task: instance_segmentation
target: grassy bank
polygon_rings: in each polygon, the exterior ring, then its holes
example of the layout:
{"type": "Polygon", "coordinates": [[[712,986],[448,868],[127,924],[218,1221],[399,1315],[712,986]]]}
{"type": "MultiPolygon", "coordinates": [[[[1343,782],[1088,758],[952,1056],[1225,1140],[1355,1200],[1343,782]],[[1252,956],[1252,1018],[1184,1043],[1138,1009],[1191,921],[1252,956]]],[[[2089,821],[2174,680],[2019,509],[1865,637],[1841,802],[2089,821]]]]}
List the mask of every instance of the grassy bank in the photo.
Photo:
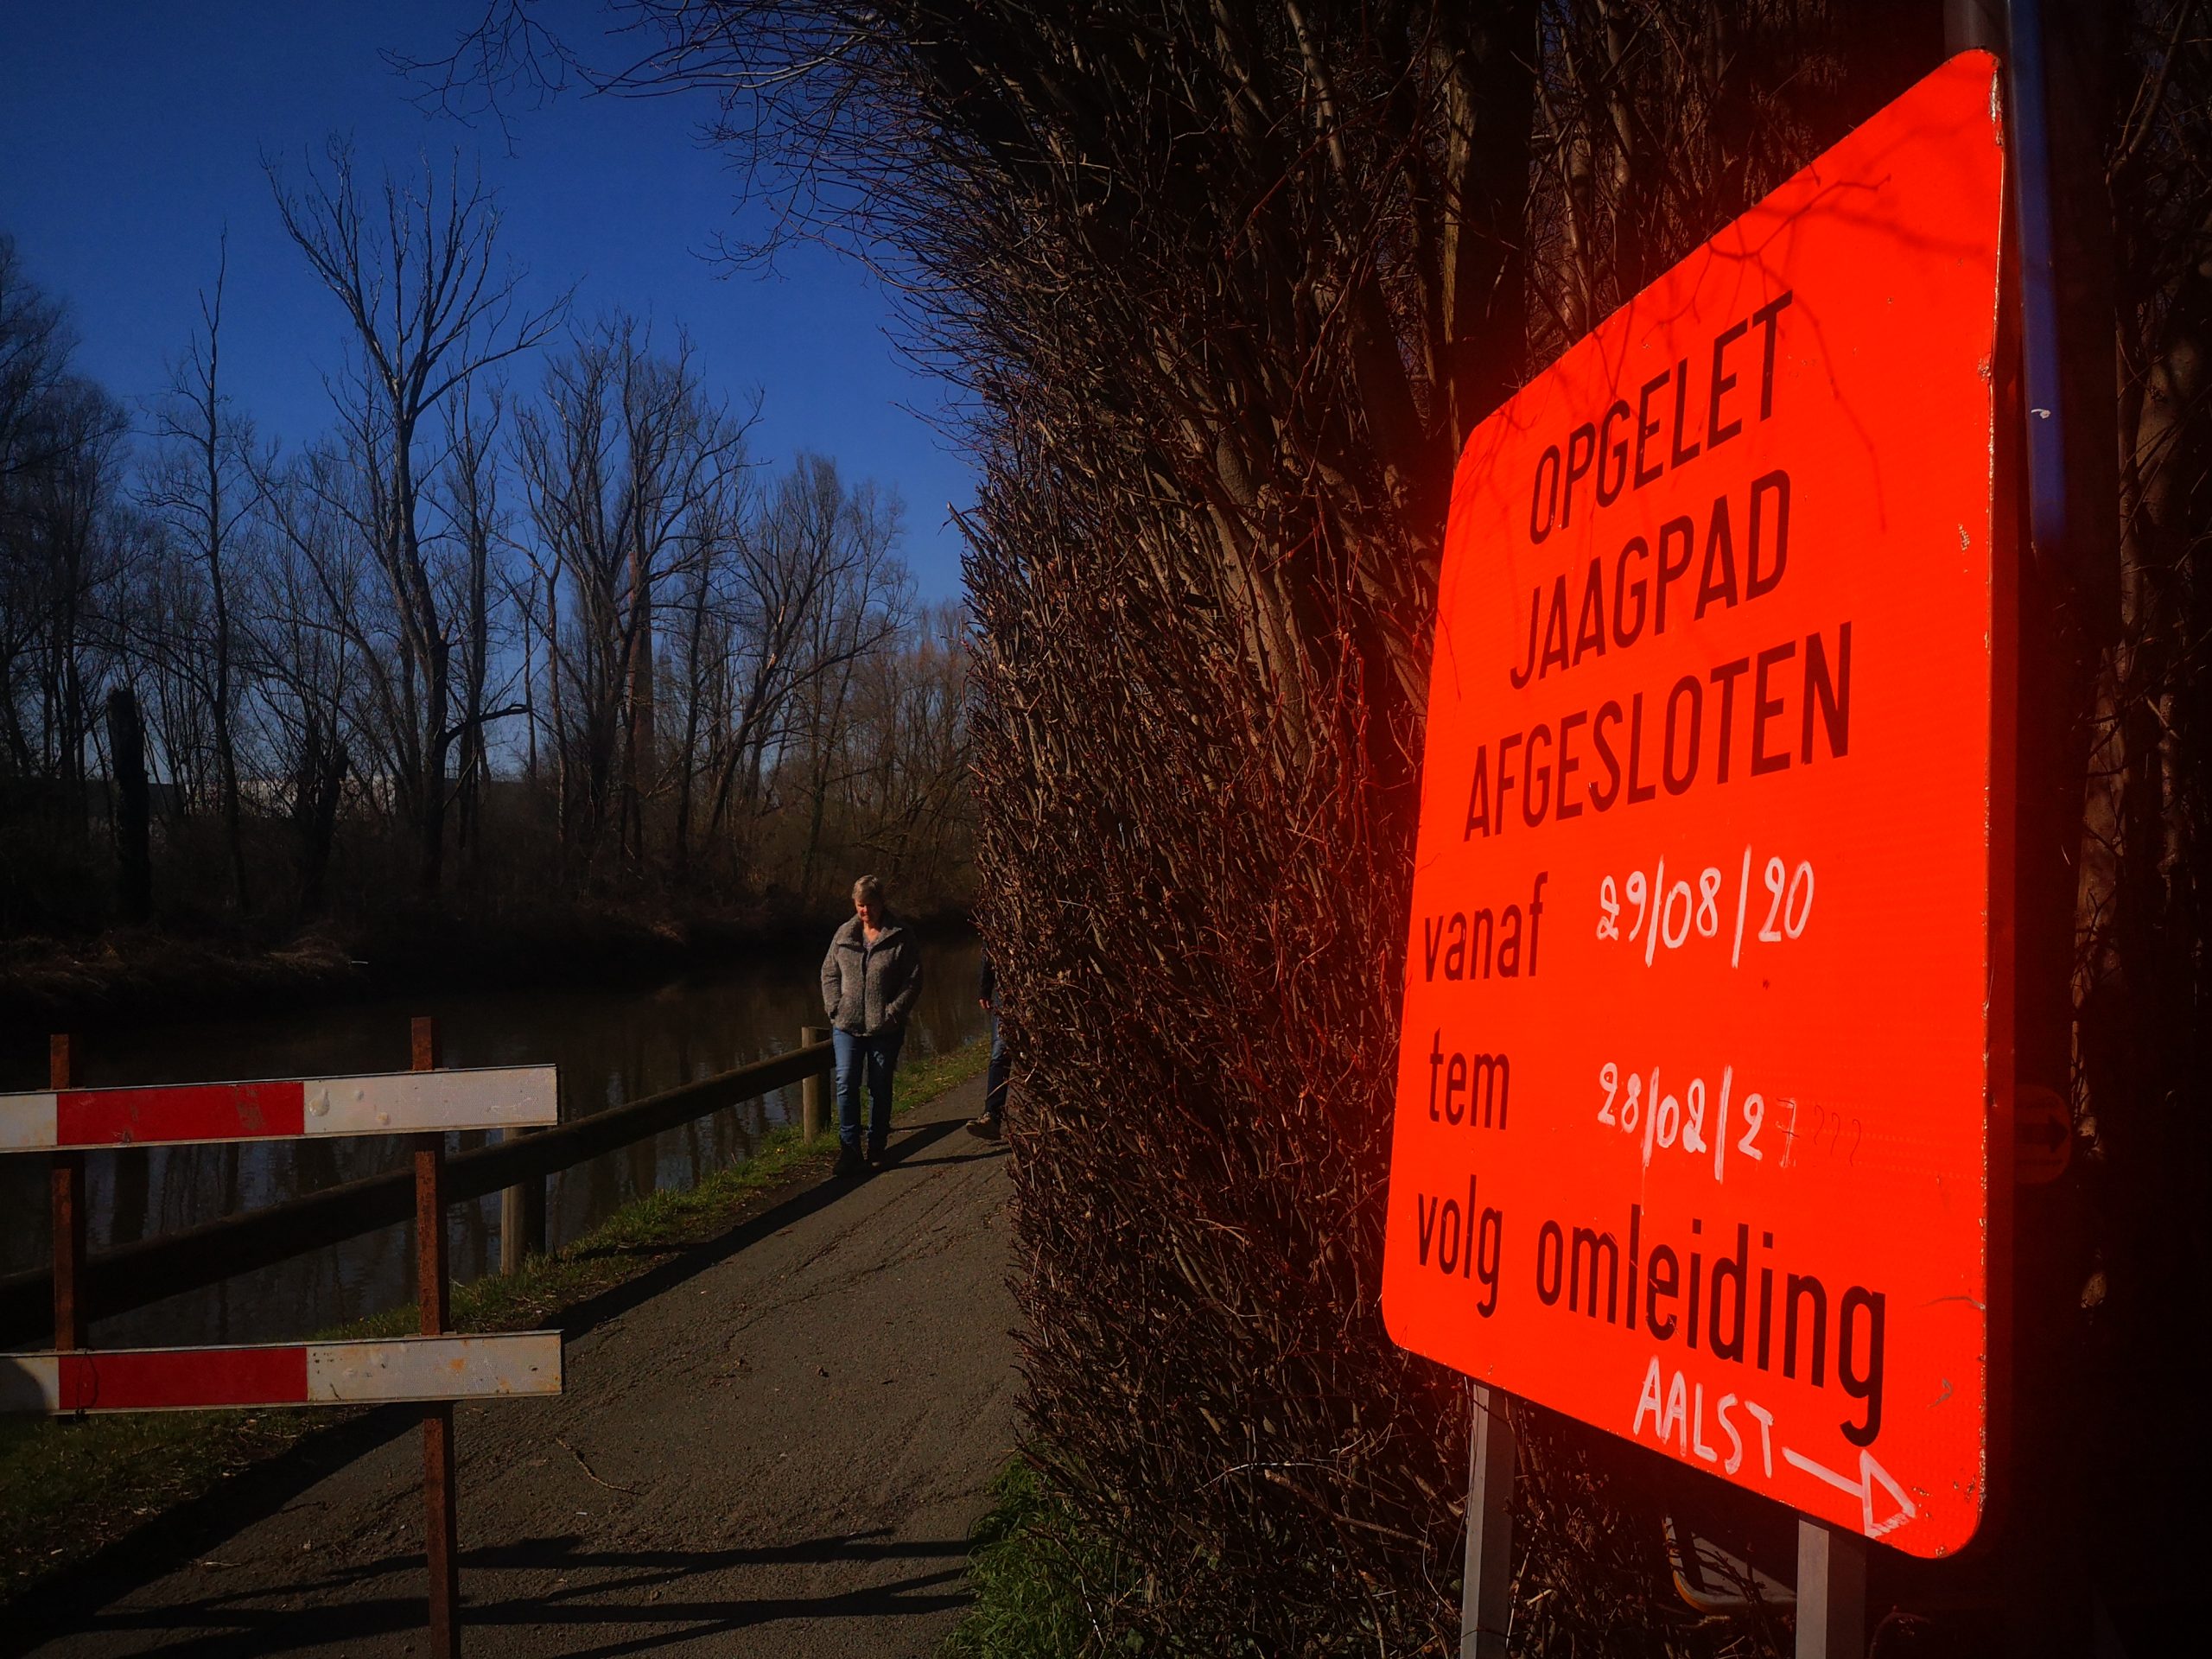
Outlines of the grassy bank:
{"type": "Polygon", "coordinates": [[[1143,1592],[1142,1583],[1112,1547],[1087,1533],[1067,1504],[1050,1491],[1034,1468],[1019,1455],[993,1481],[994,1506],[973,1533],[968,1580],[976,1599],[939,1651],[941,1659],[1098,1659],[1146,1652],[1141,1638],[1131,1632],[1111,1643],[1106,1636],[1112,1604],[1143,1592]]]}
{"type": "MultiPolygon", "coordinates": [[[[0,1417],[0,1605],[98,1550],[168,1508],[211,1492],[232,1474],[359,1412],[334,1408],[276,1412],[146,1414],[56,1420],[0,1417]]],[[[770,1133],[750,1158],[713,1173],[691,1189],[647,1194],[626,1205],[587,1235],[510,1276],[492,1276],[453,1288],[453,1319],[458,1331],[486,1332],[558,1327],[566,1311],[645,1273],[685,1249],[722,1236],[792,1184],[822,1176],[836,1145],[834,1131],[809,1142],[787,1127],[770,1133]]],[[[988,1046],[980,1041],[900,1070],[900,1116],[982,1071],[988,1046]]],[[[398,1307],[324,1336],[339,1338],[401,1334],[416,1328],[412,1307],[398,1307]]]]}

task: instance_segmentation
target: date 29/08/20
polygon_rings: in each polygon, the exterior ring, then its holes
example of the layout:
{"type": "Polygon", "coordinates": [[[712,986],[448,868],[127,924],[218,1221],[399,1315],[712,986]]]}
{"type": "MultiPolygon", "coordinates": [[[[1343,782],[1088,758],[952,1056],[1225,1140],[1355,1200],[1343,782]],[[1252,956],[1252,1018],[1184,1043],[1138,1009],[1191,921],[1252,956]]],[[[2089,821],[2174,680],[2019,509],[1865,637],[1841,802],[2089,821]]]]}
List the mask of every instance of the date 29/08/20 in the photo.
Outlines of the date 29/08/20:
{"type": "MultiPolygon", "coordinates": [[[[1646,966],[1654,965],[1659,949],[1681,950],[1693,938],[1718,939],[1723,926],[1723,872],[1710,865],[1699,873],[1694,891],[1688,878],[1669,882],[1663,855],[1649,875],[1639,868],[1618,883],[1611,874],[1601,878],[1596,938],[1642,945],[1646,966]],[[1624,907],[1634,912],[1623,926],[1624,907]]],[[[1792,871],[1781,857],[1770,856],[1762,872],[1768,897],[1764,915],[1752,938],[1755,944],[1780,944],[1801,938],[1810,924],[1816,884],[1812,863],[1801,860],[1792,871]]],[[[1740,967],[1751,899],[1753,849],[1745,848],[1732,905],[1731,967],[1740,967]]]]}

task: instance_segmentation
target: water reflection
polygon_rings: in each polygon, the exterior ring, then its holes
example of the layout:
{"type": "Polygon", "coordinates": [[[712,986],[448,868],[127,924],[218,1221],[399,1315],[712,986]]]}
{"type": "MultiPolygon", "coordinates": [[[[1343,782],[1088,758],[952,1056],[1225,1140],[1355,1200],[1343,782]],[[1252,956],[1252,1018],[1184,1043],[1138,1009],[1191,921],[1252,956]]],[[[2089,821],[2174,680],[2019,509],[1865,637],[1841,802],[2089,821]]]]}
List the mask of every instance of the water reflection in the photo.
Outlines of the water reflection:
{"type": "MultiPolygon", "coordinates": [[[[105,1033],[80,1046],[77,1075],[86,1087],[400,1070],[408,1065],[410,1015],[437,1016],[448,1065],[558,1065],[564,1122],[785,1050],[821,1015],[817,979],[821,946],[779,949],[739,969],[645,989],[464,993],[266,1017],[250,1015],[105,1033]]],[[[121,1149],[86,1160],[92,1249],[158,1236],[402,1165],[407,1150],[400,1139],[354,1139],[121,1149]]],[[[412,1293],[406,1227],[396,1226],[95,1325],[92,1343],[107,1347],[296,1339],[406,1300],[412,1293]]],[[[547,1229],[553,1245],[582,1235],[633,1195],[690,1186],[704,1172],[746,1156],[766,1131],[798,1116],[796,1086],[673,1128],[558,1175],[548,1184],[547,1229]]],[[[905,1052],[918,1059],[982,1034],[986,1022],[974,998],[980,945],[960,938],[924,945],[925,982],[905,1052]]],[[[43,1265],[50,1249],[45,1158],[0,1156],[0,1273],[43,1265]]],[[[450,1255],[456,1280],[476,1277],[498,1263],[499,1206],[496,1194],[451,1211],[450,1255]]],[[[0,1091],[42,1088],[29,1050],[10,1048],[0,1091]]]]}

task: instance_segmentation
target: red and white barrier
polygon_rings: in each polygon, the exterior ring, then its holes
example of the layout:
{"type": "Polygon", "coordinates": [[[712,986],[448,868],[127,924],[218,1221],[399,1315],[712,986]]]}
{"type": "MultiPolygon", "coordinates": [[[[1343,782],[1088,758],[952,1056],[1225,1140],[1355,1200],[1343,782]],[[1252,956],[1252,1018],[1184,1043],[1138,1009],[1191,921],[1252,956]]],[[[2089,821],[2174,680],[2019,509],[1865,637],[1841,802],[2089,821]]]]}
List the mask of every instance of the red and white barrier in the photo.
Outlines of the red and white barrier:
{"type": "Polygon", "coordinates": [[[200,1349],[109,1350],[0,1355],[0,1414],[181,1410],[453,1400],[480,1397],[558,1395],[563,1383],[561,1334],[550,1331],[480,1336],[422,1336],[370,1340],[200,1349]]]}
{"type": "Polygon", "coordinates": [[[0,1094],[0,1153],[105,1147],[120,1146],[504,1128],[555,1124],[558,1120],[556,1069],[551,1066],[520,1066],[319,1078],[0,1094]]]}

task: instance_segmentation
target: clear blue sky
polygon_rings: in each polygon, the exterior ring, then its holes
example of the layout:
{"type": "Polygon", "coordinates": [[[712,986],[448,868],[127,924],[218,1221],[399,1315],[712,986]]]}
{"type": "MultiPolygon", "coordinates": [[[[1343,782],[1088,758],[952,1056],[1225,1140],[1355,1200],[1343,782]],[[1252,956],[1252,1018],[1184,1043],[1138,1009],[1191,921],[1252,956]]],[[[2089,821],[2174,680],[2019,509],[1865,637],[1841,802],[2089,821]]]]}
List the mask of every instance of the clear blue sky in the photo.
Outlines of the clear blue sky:
{"type": "MultiPolygon", "coordinates": [[[[81,344],[77,366],[128,400],[155,391],[195,327],[198,289],[213,280],[220,232],[230,232],[224,355],[232,391],[261,431],[292,448],[323,431],[331,418],[321,376],[342,361],[341,315],[281,232],[259,157],[266,151],[296,178],[332,132],[351,134],[363,174],[478,157],[502,209],[501,247],[529,271],[524,293],[544,298],[575,283],[580,319],[618,306],[690,331],[709,385],[741,404],[757,388],[765,399],[753,453],[781,466],[802,448],[835,455],[847,474],[895,486],[907,503],[906,552],[925,599],[957,596],[959,542],[944,507],[967,505],[974,490],[968,462],[914,412],[939,410],[944,390],[903,362],[887,337],[888,302],[857,264],[810,245],[785,253],[773,276],[730,271],[708,257],[716,232],[742,232],[732,178],[696,133],[709,109],[682,99],[623,100],[576,95],[511,116],[513,154],[496,124],[473,128],[418,111],[378,49],[442,55],[479,0],[400,0],[365,6],[282,0],[79,0],[60,5],[0,0],[0,219],[34,282],[67,302],[81,344]]],[[[584,29],[597,28],[600,9],[582,0],[569,10],[584,29]]],[[[510,368],[518,390],[536,382],[535,365],[510,368]]]]}

